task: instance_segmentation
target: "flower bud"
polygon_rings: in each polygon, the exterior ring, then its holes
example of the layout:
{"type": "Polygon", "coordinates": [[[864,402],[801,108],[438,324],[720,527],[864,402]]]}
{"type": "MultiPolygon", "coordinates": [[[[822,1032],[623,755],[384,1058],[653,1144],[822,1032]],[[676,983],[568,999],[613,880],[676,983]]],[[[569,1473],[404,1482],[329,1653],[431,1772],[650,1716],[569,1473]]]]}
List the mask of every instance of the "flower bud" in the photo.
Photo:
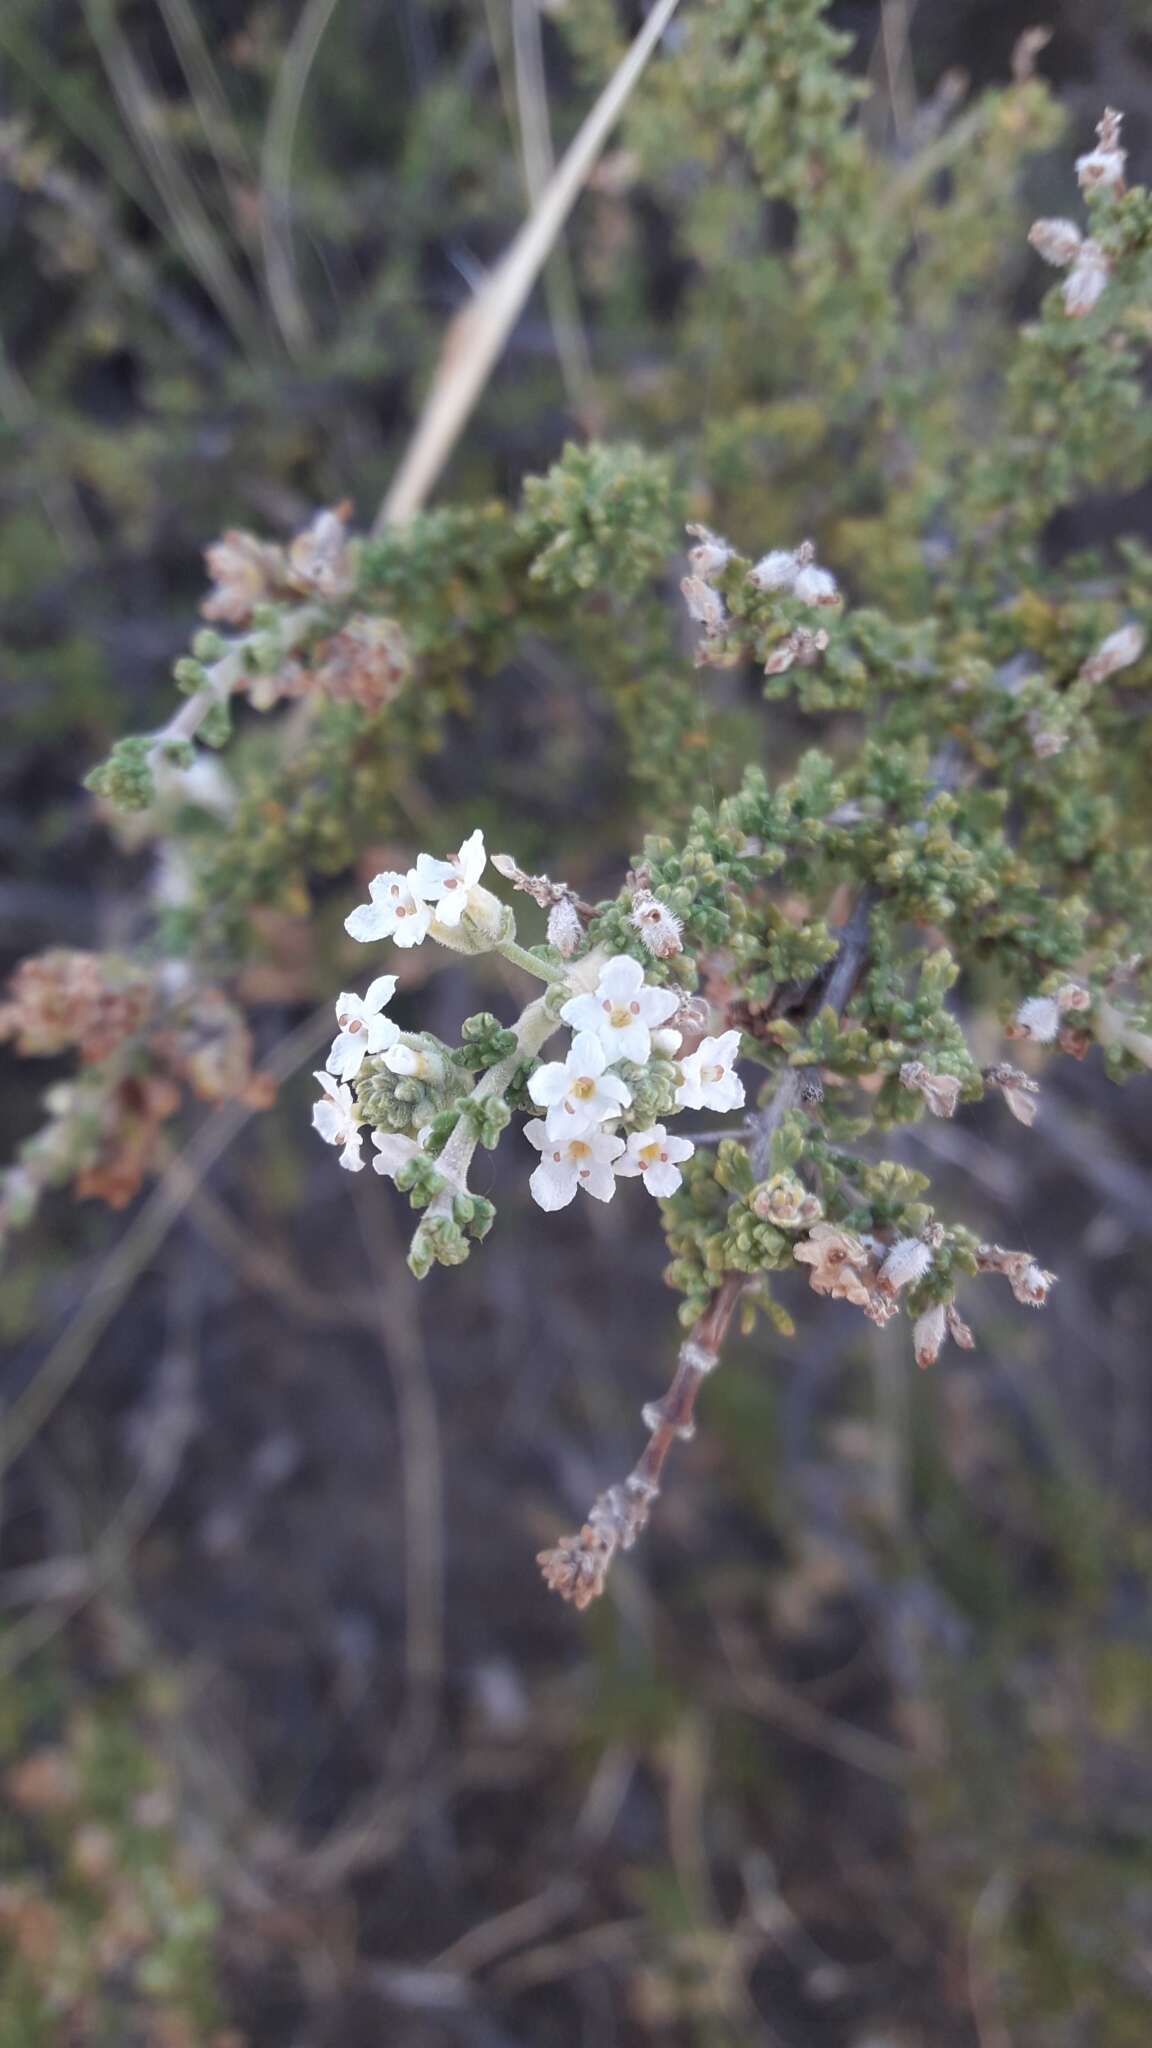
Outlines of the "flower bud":
{"type": "Polygon", "coordinates": [[[947,1331],[947,1316],[945,1306],[937,1303],[916,1320],[913,1330],[913,1347],[917,1365],[923,1369],[936,1363],[947,1331]]]}
{"type": "Polygon", "coordinates": [[[793,585],[793,595],[797,601],[806,605],[822,607],[839,605],[842,601],[835,580],[830,573],[813,565],[806,565],[799,570],[793,585]]]}
{"type": "Polygon", "coordinates": [[[923,1278],[933,1263],[929,1247],[918,1238],[902,1238],[891,1247],[878,1273],[877,1284],[882,1293],[893,1296],[923,1278]]]}
{"type": "Polygon", "coordinates": [[[472,955],[492,950],[494,946],[515,937],[515,919],[510,907],[502,903],[492,892],[477,884],[469,888],[466,909],[457,926],[447,926],[433,916],[429,926],[429,935],[451,950],[472,955]]]}
{"type": "Polygon", "coordinates": [[[1144,652],[1146,637],[1143,628],[1134,623],[1129,623],[1110,634],[1084,663],[1079,672],[1079,681],[1098,683],[1114,673],[1136,662],[1144,652]]]}
{"type": "Polygon", "coordinates": [[[1109,280],[1111,267],[1109,259],[1095,240],[1085,240],[1061,290],[1067,315],[1073,318],[1084,317],[1095,308],[1109,280]]]}
{"type": "Polygon", "coordinates": [[[1046,218],[1035,221],[1027,234],[1029,243],[1044,260],[1055,267],[1066,267],[1074,261],[1082,245],[1082,235],[1073,221],[1061,218],[1046,218]]]}
{"type": "Polygon", "coordinates": [[[1027,998],[1020,1005],[1007,1033],[1009,1037],[1026,1039],[1039,1044],[1051,1044],[1056,1038],[1060,1022],[1060,1008],[1054,997],[1037,995],[1027,998]]]}
{"type": "Polygon", "coordinates": [[[634,897],[630,921],[637,930],[646,949],[653,956],[660,959],[670,958],[682,951],[682,924],[680,919],[650,891],[638,891],[634,897]]]}
{"type": "Polygon", "coordinates": [[[562,898],[552,906],[548,918],[546,932],[548,942],[566,959],[571,958],[581,943],[584,935],[582,923],[571,899],[562,898]]]}

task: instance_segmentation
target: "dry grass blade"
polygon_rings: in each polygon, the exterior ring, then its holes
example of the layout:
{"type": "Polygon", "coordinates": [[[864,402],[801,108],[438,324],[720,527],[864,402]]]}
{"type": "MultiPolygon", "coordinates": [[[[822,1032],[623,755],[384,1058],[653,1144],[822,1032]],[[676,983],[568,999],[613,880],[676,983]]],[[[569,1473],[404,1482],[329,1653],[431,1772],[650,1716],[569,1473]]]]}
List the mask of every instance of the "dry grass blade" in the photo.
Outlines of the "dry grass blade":
{"type": "MultiPolygon", "coordinates": [[[[529,201],[534,207],[540,203],[556,167],[544,64],[539,0],[512,0],[512,41],[518,126],[525,187],[529,201]]],[[[571,409],[588,433],[598,429],[589,346],[581,318],[576,285],[561,232],[545,268],[543,280],[559,365],[571,409]]]]}
{"type": "Polygon", "coordinates": [[[232,112],[203,31],[191,0],[158,0],[168,33],[180,62],[200,123],[222,179],[227,183],[231,175],[248,167],[250,153],[232,112]]]}
{"type": "Polygon", "coordinates": [[[261,352],[261,335],[256,310],[237,275],[190,178],[157,117],[159,103],[141,71],[117,17],[116,0],[83,0],[85,19],[125,121],[169,215],[171,228],[184,256],[246,352],[256,358],[261,352]]]}
{"type": "Polygon", "coordinates": [[[335,11],[337,0],[307,0],[282,60],[269,113],[261,157],[261,228],[265,281],[272,312],[287,350],[298,358],[311,342],[310,324],[297,281],[291,227],[290,189],[292,156],[303,98],[321,43],[335,11]]]}
{"type": "Polygon", "coordinates": [[[570,145],[536,207],[471,304],[450,324],[431,389],[411,442],[375,522],[375,532],[413,516],[425,502],[453,448],[591,170],[677,8],[680,0],[659,0],[570,145]]]}

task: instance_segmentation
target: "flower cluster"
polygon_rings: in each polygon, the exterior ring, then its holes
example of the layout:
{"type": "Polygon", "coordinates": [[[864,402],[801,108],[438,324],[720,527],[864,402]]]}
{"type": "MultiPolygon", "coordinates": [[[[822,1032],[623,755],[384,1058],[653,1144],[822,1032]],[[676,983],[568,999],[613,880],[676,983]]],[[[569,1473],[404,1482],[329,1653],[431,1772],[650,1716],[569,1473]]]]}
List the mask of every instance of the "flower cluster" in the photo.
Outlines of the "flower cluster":
{"type": "MultiPolygon", "coordinates": [[[[349,935],[363,943],[389,938],[405,949],[431,938],[465,951],[497,949],[550,982],[550,1005],[533,1037],[542,1040],[564,1024],[574,1034],[564,1059],[526,1065],[520,1077],[527,1105],[543,1114],[528,1117],[524,1135],[541,1156],[529,1182],[534,1201],[549,1212],[567,1206],[581,1190],[602,1202],[612,1199],[618,1179],[637,1177],[655,1198],[672,1197],[682,1184],[682,1164],[694,1155],[694,1142],[670,1133],[654,1109],[673,1116],[688,1108],[726,1112],[744,1105],[744,1087],[734,1068],[740,1049],[740,1031],[696,1035],[690,1051],[674,1021],[682,1007],[679,991],[650,984],[635,957],[592,949],[567,970],[554,970],[516,945],[511,914],[481,883],[488,857],[479,829],[446,861],[421,853],[410,870],[378,873],[369,884],[369,899],[344,920],[349,935]]],[[[443,1191],[446,1138],[462,1127],[497,1136],[508,1119],[508,1100],[483,1082],[466,1095],[460,1088],[470,1047],[440,1048],[424,1034],[403,1033],[386,1008],[396,991],[395,975],[377,976],[363,996],[343,991],[335,1003],[338,1032],[319,1080],[323,1093],[313,1110],[313,1126],[350,1172],[363,1170],[362,1133],[372,1123],[376,1169],[432,1196],[443,1191]],[[410,1117],[414,1098],[430,1114],[400,1149],[386,1134],[410,1117]]],[[[680,930],[679,919],[648,889],[635,892],[632,917],[648,950],[663,958],[680,930]]],[[[571,893],[541,877],[529,877],[509,856],[499,856],[498,870],[553,911],[569,907],[578,944],[587,942],[571,893]]],[[[508,1033],[482,1019],[470,1039],[491,1041],[487,1080],[528,1046],[519,1030],[508,1033]]]]}

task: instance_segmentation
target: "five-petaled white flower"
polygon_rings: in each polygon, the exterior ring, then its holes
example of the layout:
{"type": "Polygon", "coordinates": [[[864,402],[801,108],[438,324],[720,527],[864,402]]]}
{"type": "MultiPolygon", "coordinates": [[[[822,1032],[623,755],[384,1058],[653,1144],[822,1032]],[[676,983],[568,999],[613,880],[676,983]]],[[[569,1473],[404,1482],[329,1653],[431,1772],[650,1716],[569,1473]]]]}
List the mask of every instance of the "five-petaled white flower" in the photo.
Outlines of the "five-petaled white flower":
{"type": "Polygon", "coordinates": [[[362,999],[352,992],[341,992],[335,1005],[339,1034],[333,1044],[326,1062],[327,1071],[346,1082],[354,1080],[366,1055],[379,1053],[394,1043],[399,1034],[398,1025],[382,1012],[396,989],[396,976],[385,975],[374,979],[362,999]]]}
{"type": "Polygon", "coordinates": [[[644,1065],[651,1055],[651,1031],[667,1021],[679,1007],[679,996],[670,991],[646,985],[641,965],[629,956],[619,954],[604,964],[595,993],[576,995],[563,1005],[560,1015],[575,1030],[596,1032],[612,1063],[624,1058],[644,1065]]]}
{"type": "Polygon", "coordinates": [[[486,854],[482,830],[476,829],[462,844],[457,854],[442,861],[422,852],[418,857],[415,869],[415,885],[419,893],[433,904],[433,915],[437,922],[450,928],[456,927],[467,910],[470,892],[478,883],[486,865],[486,854]]]}
{"type": "Polygon", "coordinates": [[[642,1176],[646,1189],[654,1196],[662,1198],[674,1194],[681,1184],[683,1177],[676,1162],[692,1157],[695,1148],[691,1141],[669,1136],[661,1123],[644,1131],[632,1133],[628,1138],[625,1158],[617,1163],[616,1172],[621,1177],[642,1176]]]}
{"type": "Polygon", "coordinates": [[[681,1058],[680,1065],[682,1079],[676,1094],[676,1101],[682,1107],[694,1109],[707,1108],[723,1112],[741,1106],[745,1100],[744,1085],[732,1069],[740,1047],[740,1032],[734,1029],[717,1036],[705,1037],[695,1051],[681,1058]]]}
{"type": "Polygon", "coordinates": [[[525,1137],[542,1152],[540,1163],[530,1176],[530,1187],[534,1200],[543,1210],[552,1211],[568,1206],[579,1188],[602,1202],[610,1201],[615,1191],[613,1164],[624,1151],[624,1142],[619,1136],[591,1127],[584,1134],[555,1142],[549,1139],[545,1121],[533,1118],[525,1126],[525,1137]]]}
{"type": "Polygon", "coordinates": [[[550,1062],[538,1068],[527,1083],[532,1100],[546,1112],[545,1126],[549,1142],[559,1142],[583,1133],[608,1118],[616,1116],[631,1103],[631,1092],[618,1075],[606,1071],[609,1057],[599,1037],[589,1030],[575,1036],[565,1062],[550,1062]]]}
{"type": "Polygon", "coordinates": [[[361,1149],[362,1122],[357,1116],[355,1103],[350,1087],[336,1082],[326,1072],[315,1072],[314,1077],[324,1089],[324,1098],[314,1105],[312,1119],[314,1127],[325,1142],[342,1147],[339,1164],[351,1171],[361,1171],[364,1164],[361,1149]]]}
{"type": "Polygon", "coordinates": [[[345,920],[345,928],[351,937],[363,943],[389,938],[402,948],[409,948],[422,942],[427,935],[432,915],[429,905],[421,899],[421,878],[414,868],[405,874],[395,871],[385,871],[374,877],[369,884],[370,903],[356,907],[345,920]]]}

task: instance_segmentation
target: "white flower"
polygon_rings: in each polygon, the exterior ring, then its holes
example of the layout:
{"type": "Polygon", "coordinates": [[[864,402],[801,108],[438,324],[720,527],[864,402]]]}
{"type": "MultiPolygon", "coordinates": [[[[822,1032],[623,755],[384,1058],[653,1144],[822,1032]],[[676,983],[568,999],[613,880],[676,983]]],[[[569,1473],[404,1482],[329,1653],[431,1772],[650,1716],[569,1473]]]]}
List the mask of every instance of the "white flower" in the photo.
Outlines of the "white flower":
{"type": "Polygon", "coordinates": [[[1083,317],[1093,310],[1103,293],[1109,279],[1111,268],[1110,260],[1096,241],[1089,239],[1084,241],[1061,289],[1067,316],[1074,318],[1083,317]]]}
{"type": "Polygon", "coordinates": [[[326,1072],[315,1072],[314,1077],[324,1090],[324,1098],[313,1106],[312,1124],[325,1142],[343,1147],[340,1156],[340,1165],[351,1171],[361,1171],[364,1165],[360,1136],[363,1125],[356,1112],[356,1106],[351,1090],[347,1085],[335,1082],[326,1072]]]}
{"type": "Polygon", "coordinates": [[[416,887],[419,893],[434,905],[433,916],[438,923],[451,928],[457,926],[468,908],[470,893],[479,881],[486,865],[486,855],[482,830],[477,829],[464,842],[456,855],[442,861],[423,853],[418,856],[415,869],[416,887]]]}
{"type": "Polygon", "coordinates": [[[581,994],[569,999],[561,1008],[560,1017],[576,1031],[595,1031],[613,1064],[625,1058],[644,1065],[651,1055],[651,1030],[666,1022],[680,1005],[676,993],[646,985],[641,965],[629,956],[619,954],[606,962],[601,971],[595,994],[581,994]]]}
{"type": "Polygon", "coordinates": [[[740,1107],[745,1101],[744,1085],[732,1069],[739,1052],[740,1032],[731,1029],[719,1036],[706,1036],[694,1051],[680,1059],[681,1078],[675,1099],[680,1106],[693,1109],[705,1108],[722,1111],[740,1107]]]}
{"type": "Polygon", "coordinates": [[[749,572],[747,580],[764,592],[791,591],[795,582],[799,567],[795,553],[788,550],[773,550],[760,559],[749,572]]]}
{"type": "Polygon", "coordinates": [[[902,1238],[891,1247],[880,1268],[877,1278],[877,1285],[883,1293],[893,1297],[907,1286],[922,1279],[932,1264],[931,1250],[922,1240],[915,1238],[902,1238]]]}
{"type": "Polygon", "coordinates": [[[403,948],[413,947],[426,939],[431,921],[431,910],[420,898],[420,878],[414,868],[405,873],[386,871],[375,876],[369,884],[370,903],[358,906],[345,920],[345,930],[355,939],[363,943],[391,937],[403,948]]]}
{"type": "Polygon", "coordinates": [[[384,975],[372,981],[363,999],[351,992],[342,992],[336,1002],[336,1017],[340,1029],[326,1061],[326,1070],[348,1083],[354,1080],[366,1055],[379,1053],[394,1043],[399,1034],[398,1027],[392,1019],[382,1014],[396,987],[396,976],[384,975]]]}
{"type": "Polygon", "coordinates": [[[1081,247],[1082,237],[1079,229],[1072,221],[1062,218],[1043,218],[1034,222],[1028,233],[1028,242],[1044,260],[1055,267],[1065,268],[1074,261],[1081,247]]]}
{"type": "Polygon", "coordinates": [[[1051,1043],[1056,1039],[1060,1026],[1060,1008],[1054,997],[1037,995],[1025,999],[1018,1008],[1008,1035],[1043,1044],[1051,1043]]]}
{"type": "Polygon", "coordinates": [[[542,1154],[540,1163],[530,1176],[530,1187],[534,1200],[544,1210],[553,1211],[569,1205],[579,1188],[602,1202],[611,1200],[615,1190],[614,1163],[624,1151],[624,1141],[616,1135],[594,1128],[564,1141],[550,1141],[544,1120],[534,1119],[525,1124],[525,1136],[542,1154]]]}
{"type": "Polygon", "coordinates": [[[659,1199],[670,1196],[681,1186],[683,1177],[676,1162],[692,1157],[695,1148],[691,1141],[669,1136],[661,1123],[644,1131],[632,1133],[628,1138],[625,1158],[616,1164],[616,1173],[622,1177],[642,1176],[646,1190],[659,1199]]]}
{"type": "Polygon", "coordinates": [[[542,1064],[529,1079],[528,1088],[532,1100],[546,1112],[545,1126],[548,1142],[559,1142],[584,1132],[631,1105],[631,1092],[617,1075],[607,1072],[608,1055],[597,1033],[586,1030],[576,1035],[565,1061],[542,1064]]]}
{"type": "Polygon", "coordinates": [[[841,598],[835,580],[830,573],[812,564],[804,564],[797,573],[792,588],[792,595],[801,603],[812,606],[824,606],[839,605],[841,598]]]}

